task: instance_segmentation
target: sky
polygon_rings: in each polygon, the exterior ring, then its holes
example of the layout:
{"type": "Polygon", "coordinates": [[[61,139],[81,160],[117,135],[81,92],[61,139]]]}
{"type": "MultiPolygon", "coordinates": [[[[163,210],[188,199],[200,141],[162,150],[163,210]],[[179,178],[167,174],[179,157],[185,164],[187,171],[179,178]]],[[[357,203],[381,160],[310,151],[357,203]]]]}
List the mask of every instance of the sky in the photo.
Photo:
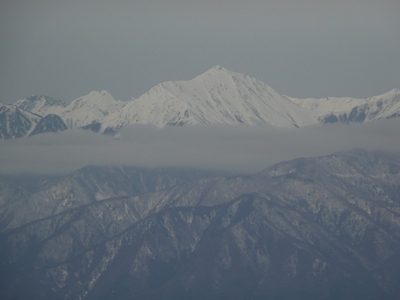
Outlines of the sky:
{"type": "Polygon", "coordinates": [[[130,165],[149,168],[166,167],[191,168],[234,172],[240,174],[251,174],[259,172],[275,163],[300,157],[311,157],[331,154],[338,151],[343,151],[359,148],[391,152],[400,154],[400,131],[400,120],[394,119],[369,123],[348,125],[334,124],[327,126],[313,126],[295,129],[260,126],[232,125],[223,125],[168,127],[160,129],[147,125],[138,124],[124,127],[119,135],[119,139],[82,130],[70,130],[59,133],[42,134],[22,139],[10,140],[0,140],[0,174],[67,174],[87,165],[130,165]]]}
{"type": "Polygon", "coordinates": [[[353,0],[317,1],[279,0],[218,1],[204,0],[191,1],[175,0],[117,0],[111,1],[71,0],[67,1],[51,0],[20,0],[12,1],[0,0],[0,102],[10,103],[34,94],[45,95],[69,102],[94,90],[107,90],[117,99],[126,101],[139,96],[157,84],[166,81],[189,80],[216,65],[221,65],[230,70],[255,77],[265,82],[279,93],[299,98],[341,96],[364,98],[384,93],[394,88],[400,88],[400,0],[353,0]]]}

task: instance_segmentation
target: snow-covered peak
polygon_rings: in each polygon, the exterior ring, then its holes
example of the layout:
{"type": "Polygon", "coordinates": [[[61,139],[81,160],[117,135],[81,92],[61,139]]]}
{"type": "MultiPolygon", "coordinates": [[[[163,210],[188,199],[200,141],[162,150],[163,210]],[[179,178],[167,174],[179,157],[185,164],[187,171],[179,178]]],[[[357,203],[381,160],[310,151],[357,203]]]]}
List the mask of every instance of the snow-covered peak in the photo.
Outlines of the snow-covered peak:
{"type": "Polygon", "coordinates": [[[38,114],[42,116],[46,116],[48,114],[57,114],[61,112],[66,106],[66,105],[63,101],[46,96],[40,95],[32,95],[32,96],[19,100],[15,104],[16,106],[25,110],[38,114]]]}
{"type": "Polygon", "coordinates": [[[229,76],[235,73],[219,65],[217,65],[196,77],[201,77],[218,76],[224,76],[228,75],[229,76]]]}
{"type": "Polygon", "coordinates": [[[220,65],[217,65],[208,70],[208,72],[212,72],[216,71],[217,72],[221,71],[226,72],[232,72],[228,70],[220,65]]]}
{"type": "Polygon", "coordinates": [[[68,105],[67,109],[69,110],[73,110],[86,106],[90,107],[97,106],[106,106],[115,104],[116,101],[111,94],[106,91],[102,90],[104,91],[93,91],[86,95],[78,98],[72,101],[70,105],[68,105]]]}
{"type": "Polygon", "coordinates": [[[390,99],[397,96],[400,96],[400,90],[399,88],[395,88],[383,94],[375,96],[368,98],[367,97],[367,101],[371,101],[378,99],[390,99]]]}
{"type": "Polygon", "coordinates": [[[313,98],[303,99],[299,99],[288,97],[287,98],[298,105],[309,110],[316,123],[337,122],[347,123],[355,121],[356,122],[367,122],[400,116],[400,89],[392,89],[392,90],[384,94],[364,99],[360,99],[347,97],[332,97],[317,99],[313,98]]]}
{"type": "Polygon", "coordinates": [[[262,84],[272,90],[269,86],[257,79],[253,77],[232,71],[229,70],[219,65],[217,65],[189,81],[183,81],[186,82],[194,82],[207,85],[214,84],[221,84],[225,85],[233,82],[244,81],[244,82],[249,81],[256,81],[262,84]]]}
{"type": "Polygon", "coordinates": [[[161,127],[168,125],[203,124],[232,124],[243,123],[252,125],[257,124],[268,124],[281,127],[290,127],[303,126],[309,124],[309,118],[307,111],[280,95],[267,85],[259,80],[239,73],[232,72],[220,66],[216,66],[193,79],[188,81],[166,82],[159,84],[140,97],[128,103],[116,112],[105,119],[103,130],[109,128],[116,129],[128,124],[137,123],[146,123],[161,127]]]}
{"type": "Polygon", "coordinates": [[[108,92],[103,90],[104,91],[93,91],[86,95],[82,97],[78,98],[74,100],[62,111],[60,115],[64,120],[67,124],[69,128],[73,128],[80,127],[96,122],[100,121],[102,118],[115,111],[119,108],[123,106],[124,102],[117,100],[108,92]]]}

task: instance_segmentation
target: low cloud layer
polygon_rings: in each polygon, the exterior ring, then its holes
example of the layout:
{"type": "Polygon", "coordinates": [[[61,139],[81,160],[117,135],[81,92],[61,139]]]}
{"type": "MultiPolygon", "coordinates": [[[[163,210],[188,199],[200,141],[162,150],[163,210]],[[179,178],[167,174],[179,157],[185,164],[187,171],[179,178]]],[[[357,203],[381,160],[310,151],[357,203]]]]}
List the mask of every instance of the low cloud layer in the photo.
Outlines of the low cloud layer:
{"type": "Polygon", "coordinates": [[[298,129],[283,129],[267,127],[235,126],[197,126],[175,127],[160,129],[145,125],[136,125],[124,128],[117,139],[111,137],[80,130],[75,130],[54,134],[44,134],[24,139],[0,142],[0,174],[19,174],[26,173],[53,174],[68,173],[87,165],[118,165],[122,164],[146,167],[184,167],[223,170],[245,173],[258,172],[275,163],[299,157],[326,155],[338,151],[360,148],[393,152],[400,152],[400,121],[394,120],[366,124],[317,126],[298,129]]]}

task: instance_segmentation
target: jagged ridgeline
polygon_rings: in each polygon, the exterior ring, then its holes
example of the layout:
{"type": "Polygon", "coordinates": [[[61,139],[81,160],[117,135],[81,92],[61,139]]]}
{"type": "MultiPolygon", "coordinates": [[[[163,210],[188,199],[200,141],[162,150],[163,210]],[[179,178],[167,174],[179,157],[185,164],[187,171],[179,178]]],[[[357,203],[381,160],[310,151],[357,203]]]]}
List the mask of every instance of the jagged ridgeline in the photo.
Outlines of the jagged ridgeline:
{"type": "Polygon", "coordinates": [[[129,167],[87,167],[57,178],[20,178],[0,177],[0,260],[0,299],[362,299],[397,299],[400,294],[399,278],[400,260],[400,155],[354,150],[322,157],[297,159],[272,166],[260,173],[249,176],[232,176],[195,170],[159,169],[152,170],[129,167]]]}
{"type": "MultiPolygon", "coordinates": [[[[61,125],[59,120],[45,127],[58,131],[68,128],[82,128],[113,135],[122,127],[132,124],[150,124],[158,127],[203,124],[228,124],[269,125],[277,127],[292,128],[331,123],[362,123],[394,118],[400,116],[400,89],[394,89],[384,94],[365,99],[345,98],[299,99],[279,94],[266,84],[258,79],[228,70],[220,66],[217,66],[189,81],[165,82],[155,86],[139,97],[125,102],[116,100],[106,91],[94,91],[73,101],[68,105],[58,100],[43,96],[33,96],[17,101],[14,106],[4,105],[0,109],[1,138],[16,138],[30,135],[41,118],[51,114],[59,116],[65,124],[61,125]]],[[[46,132],[38,128],[35,133],[46,132]]]]}

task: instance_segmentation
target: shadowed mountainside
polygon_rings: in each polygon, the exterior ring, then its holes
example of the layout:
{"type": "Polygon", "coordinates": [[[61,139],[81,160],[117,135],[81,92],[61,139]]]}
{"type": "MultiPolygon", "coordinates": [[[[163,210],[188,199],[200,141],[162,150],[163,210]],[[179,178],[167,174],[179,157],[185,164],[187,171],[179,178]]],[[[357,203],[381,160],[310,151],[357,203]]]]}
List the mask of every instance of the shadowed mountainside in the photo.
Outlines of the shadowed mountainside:
{"type": "Polygon", "coordinates": [[[100,172],[95,166],[80,170],[51,186],[21,198],[16,206],[12,200],[2,206],[3,225],[1,235],[1,265],[2,298],[23,297],[109,299],[222,299],[263,299],[267,297],[283,299],[395,299],[400,292],[398,283],[400,264],[400,156],[361,150],[354,150],[323,157],[298,159],[275,165],[258,174],[242,177],[190,178],[185,182],[167,173],[137,173],[133,170],[121,172],[111,168],[100,172]]]}

